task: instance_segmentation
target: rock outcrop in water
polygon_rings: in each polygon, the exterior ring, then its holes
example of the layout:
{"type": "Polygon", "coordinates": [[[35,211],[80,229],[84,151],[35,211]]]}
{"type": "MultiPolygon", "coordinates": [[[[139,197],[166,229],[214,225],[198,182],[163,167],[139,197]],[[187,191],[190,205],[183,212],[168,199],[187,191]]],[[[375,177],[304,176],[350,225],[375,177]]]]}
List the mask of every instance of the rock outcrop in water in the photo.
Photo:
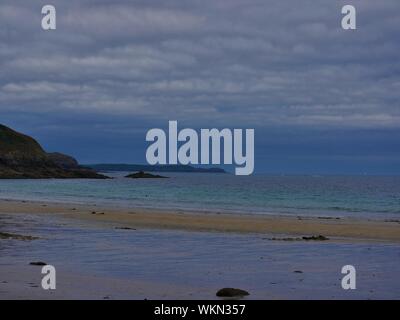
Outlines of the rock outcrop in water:
{"type": "Polygon", "coordinates": [[[26,178],[30,179],[47,178],[86,178],[103,179],[108,177],[98,174],[93,170],[80,166],[76,160],[69,156],[58,153],[46,153],[37,141],[26,135],[17,132],[5,126],[0,124],[0,179],[7,179],[26,178]]]}
{"type": "Polygon", "coordinates": [[[126,176],[126,178],[137,179],[141,179],[146,178],[144,179],[151,178],[169,178],[164,176],[151,174],[150,173],[146,173],[142,171],[138,171],[140,172],[130,174],[126,176]]]}

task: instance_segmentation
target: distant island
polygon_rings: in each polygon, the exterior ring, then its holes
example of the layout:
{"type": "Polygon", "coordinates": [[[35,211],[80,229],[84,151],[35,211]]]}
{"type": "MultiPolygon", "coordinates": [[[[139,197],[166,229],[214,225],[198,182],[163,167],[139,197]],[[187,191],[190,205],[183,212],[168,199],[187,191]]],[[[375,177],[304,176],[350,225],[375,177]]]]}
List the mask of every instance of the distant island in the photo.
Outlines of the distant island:
{"type": "Polygon", "coordinates": [[[86,167],[93,169],[99,172],[114,172],[118,171],[127,172],[141,172],[139,171],[148,172],[174,172],[197,173],[226,173],[226,171],[220,168],[199,168],[188,165],[150,165],[128,164],[87,164],[86,167]]]}
{"type": "Polygon", "coordinates": [[[47,153],[36,140],[31,137],[15,131],[7,126],[0,124],[0,179],[38,179],[59,178],[64,179],[79,178],[106,179],[107,177],[96,172],[92,169],[81,166],[78,163],[73,157],[60,153],[47,153]]]}

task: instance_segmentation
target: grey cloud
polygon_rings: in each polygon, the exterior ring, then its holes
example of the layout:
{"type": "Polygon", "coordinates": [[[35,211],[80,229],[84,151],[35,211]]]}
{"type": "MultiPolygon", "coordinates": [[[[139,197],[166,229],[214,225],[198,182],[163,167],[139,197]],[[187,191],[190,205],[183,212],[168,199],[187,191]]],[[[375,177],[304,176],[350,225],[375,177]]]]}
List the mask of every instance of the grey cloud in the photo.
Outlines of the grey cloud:
{"type": "Polygon", "coordinates": [[[69,112],[73,110],[100,114],[118,114],[133,117],[155,116],[161,119],[178,118],[195,124],[210,123],[211,118],[215,125],[278,126],[316,126],[381,128],[399,127],[399,95],[400,44],[396,38],[400,24],[400,8],[395,0],[355,2],[358,12],[358,31],[346,32],[340,29],[341,1],[243,1],[238,0],[172,1],[52,1],[58,11],[58,29],[54,32],[43,32],[40,28],[40,9],[43,1],[4,0],[0,6],[0,111],[16,110],[33,113],[69,112]]]}

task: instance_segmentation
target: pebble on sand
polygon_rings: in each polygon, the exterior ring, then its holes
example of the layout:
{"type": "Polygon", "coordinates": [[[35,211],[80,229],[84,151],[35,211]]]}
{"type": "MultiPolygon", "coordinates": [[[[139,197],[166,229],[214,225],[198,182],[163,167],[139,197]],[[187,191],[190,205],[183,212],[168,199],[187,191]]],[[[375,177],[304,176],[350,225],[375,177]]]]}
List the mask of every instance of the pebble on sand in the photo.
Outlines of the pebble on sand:
{"type": "Polygon", "coordinates": [[[30,265],[37,266],[46,266],[47,264],[47,263],[40,261],[36,262],[30,262],[30,265]]]}
{"type": "Polygon", "coordinates": [[[216,294],[216,296],[221,297],[236,297],[247,296],[250,294],[246,291],[241,289],[231,288],[222,288],[224,289],[220,289],[216,294]]]}

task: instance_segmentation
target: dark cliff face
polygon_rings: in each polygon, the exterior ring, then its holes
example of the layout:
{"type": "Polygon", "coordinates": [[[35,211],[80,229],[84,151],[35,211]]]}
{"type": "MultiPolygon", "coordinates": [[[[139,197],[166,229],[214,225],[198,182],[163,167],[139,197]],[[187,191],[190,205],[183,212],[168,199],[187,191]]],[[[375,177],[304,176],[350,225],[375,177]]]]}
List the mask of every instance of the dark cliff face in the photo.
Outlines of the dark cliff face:
{"type": "Polygon", "coordinates": [[[58,153],[47,154],[36,140],[26,135],[17,132],[3,125],[0,125],[0,178],[5,179],[24,178],[106,178],[105,176],[98,174],[94,171],[80,166],[74,158],[58,153]]]}
{"type": "Polygon", "coordinates": [[[55,152],[53,153],[47,153],[48,158],[55,163],[61,167],[65,169],[71,169],[79,167],[77,160],[72,157],[61,153],[55,152]]]}

